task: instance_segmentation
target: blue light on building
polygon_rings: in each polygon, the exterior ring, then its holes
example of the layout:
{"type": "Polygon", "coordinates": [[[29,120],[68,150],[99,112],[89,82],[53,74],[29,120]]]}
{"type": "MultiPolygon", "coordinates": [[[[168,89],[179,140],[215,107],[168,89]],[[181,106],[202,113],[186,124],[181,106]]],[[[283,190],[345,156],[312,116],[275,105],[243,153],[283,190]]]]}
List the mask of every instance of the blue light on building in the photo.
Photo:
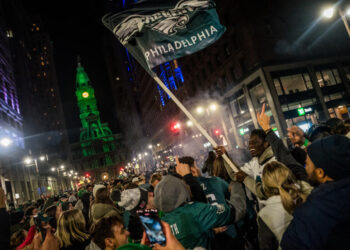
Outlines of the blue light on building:
{"type": "Polygon", "coordinates": [[[160,99],[161,103],[164,108],[165,104],[165,103],[163,95],[164,95],[164,91],[161,89],[159,85],[157,85],[158,91],[159,91],[160,99]]]}
{"type": "MultiPolygon", "coordinates": [[[[184,80],[181,69],[178,65],[177,60],[173,60],[175,61],[167,62],[159,66],[159,75],[162,80],[169,90],[177,91],[179,87],[183,84],[184,80]]],[[[158,87],[159,93],[162,106],[165,106],[166,103],[164,102],[165,98],[165,92],[161,90],[158,85],[158,87]]],[[[167,95],[167,98],[170,99],[170,95],[167,95]]]]}
{"type": "Polygon", "coordinates": [[[174,73],[175,71],[175,76],[179,82],[180,81],[182,84],[184,81],[184,80],[181,69],[180,67],[176,68],[175,67],[174,73]]]}

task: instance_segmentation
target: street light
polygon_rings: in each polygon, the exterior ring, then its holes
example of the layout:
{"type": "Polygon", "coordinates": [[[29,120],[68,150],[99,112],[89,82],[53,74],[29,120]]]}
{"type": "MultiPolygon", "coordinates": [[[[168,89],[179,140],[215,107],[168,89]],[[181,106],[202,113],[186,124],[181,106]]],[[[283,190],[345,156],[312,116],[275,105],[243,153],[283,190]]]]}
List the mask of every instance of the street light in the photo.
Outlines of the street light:
{"type": "Polygon", "coordinates": [[[202,114],[204,111],[203,107],[199,106],[201,107],[197,107],[196,111],[198,114],[202,114]]]}
{"type": "Polygon", "coordinates": [[[146,152],[143,154],[146,156],[149,154],[146,152]]]}
{"type": "MultiPolygon", "coordinates": [[[[342,9],[338,8],[338,12],[344,24],[344,25],[349,37],[350,37],[350,28],[347,20],[346,15],[350,15],[350,9],[347,9],[345,13],[344,12],[342,9]]],[[[331,7],[324,9],[324,11],[322,12],[322,16],[325,18],[329,19],[333,17],[334,16],[334,12],[336,11],[335,7],[331,7]]]]}
{"type": "Polygon", "coordinates": [[[31,164],[32,160],[30,157],[26,157],[24,160],[24,163],[28,165],[31,164]]]}
{"type": "Polygon", "coordinates": [[[10,138],[5,137],[1,139],[0,142],[1,146],[6,147],[10,146],[13,142],[10,138]]]}
{"type": "Polygon", "coordinates": [[[216,111],[217,110],[217,106],[214,102],[213,104],[211,104],[209,108],[210,108],[211,111],[216,111]]]}
{"type": "Polygon", "coordinates": [[[346,12],[346,15],[349,16],[350,16],[350,8],[348,8],[346,12]]]}
{"type": "Polygon", "coordinates": [[[44,161],[45,160],[45,156],[41,156],[39,157],[40,161],[44,161]]]}
{"type": "Polygon", "coordinates": [[[157,147],[160,147],[160,144],[158,142],[157,147]]]}
{"type": "Polygon", "coordinates": [[[66,168],[64,167],[66,166],[62,165],[60,167],[62,170],[66,168]]]}
{"type": "Polygon", "coordinates": [[[55,168],[51,168],[51,170],[53,173],[56,169],[55,168]]]}
{"type": "Polygon", "coordinates": [[[335,9],[333,8],[335,7],[330,7],[326,9],[325,9],[322,14],[323,17],[328,18],[328,19],[333,17],[335,9]]]}
{"type": "Polygon", "coordinates": [[[186,124],[187,124],[188,127],[192,127],[193,126],[193,122],[189,120],[188,120],[186,124]]]}
{"type": "Polygon", "coordinates": [[[152,145],[148,145],[148,148],[151,149],[152,149],[152,145]]]}

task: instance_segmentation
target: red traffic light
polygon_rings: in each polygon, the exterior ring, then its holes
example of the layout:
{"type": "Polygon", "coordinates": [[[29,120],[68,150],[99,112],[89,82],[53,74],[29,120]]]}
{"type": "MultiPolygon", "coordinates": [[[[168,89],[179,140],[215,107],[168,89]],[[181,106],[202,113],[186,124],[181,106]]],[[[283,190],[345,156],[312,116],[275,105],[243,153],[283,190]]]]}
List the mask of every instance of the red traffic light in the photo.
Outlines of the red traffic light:
{"type": "Polygon", "coordinates": [[[175,122],[171,124],[171,131],[174,133],[179,133],[179,132],[181,128],[181,124],[179,122],[175,122]]]}

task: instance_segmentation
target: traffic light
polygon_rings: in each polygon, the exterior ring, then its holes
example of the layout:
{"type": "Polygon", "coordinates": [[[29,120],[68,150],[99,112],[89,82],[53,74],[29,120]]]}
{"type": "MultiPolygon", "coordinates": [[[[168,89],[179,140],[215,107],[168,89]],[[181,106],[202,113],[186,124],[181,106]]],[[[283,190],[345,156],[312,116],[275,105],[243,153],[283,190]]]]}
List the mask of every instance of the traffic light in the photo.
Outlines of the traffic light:
{"type": "Polygon", "coordinates": [[[214,131],[214,135],[219,136],[221,135],[221,133],[220,129],[215,129],[214,131]]]}
{"type": "Polygon", "coordinates": [[[171,126],[170,128],[172,133],[175,134],[179,134],[179,133],[181,129],[181,124],[178,122],[173,122],[172,124],[171,122],[171,126]]]}

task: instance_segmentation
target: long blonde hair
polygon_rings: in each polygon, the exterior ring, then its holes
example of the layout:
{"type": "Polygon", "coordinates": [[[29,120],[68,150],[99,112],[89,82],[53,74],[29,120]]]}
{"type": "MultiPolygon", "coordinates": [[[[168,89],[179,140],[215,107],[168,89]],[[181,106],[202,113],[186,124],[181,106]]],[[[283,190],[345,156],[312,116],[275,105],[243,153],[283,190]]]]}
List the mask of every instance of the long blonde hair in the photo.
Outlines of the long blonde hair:
{"type": "Polygon", "coordinates": [[[85,221],[84,217],[82,213],[79,209],[72,209],[74,210],[69,210],[62,213],[58,220],[57,227],[56,238],[57,236],[61,248],[62,247],[66,247],[70,246],[75,242],[83,242],[91,237],[85,231],[85,221]]]}
{"type": "Polygon", "coordinates": [[[226,181],[230,181],[230,178],[228,173],[225,167],[223,158],[221,157],[216,157],[213,163],[213,176],[216,176],[221,178],[225,180],[226,181]]]}
{"type": "Polygon", "coordinates": [[[292,214],[295,208],[306,201],[307,195],[306,193],[302,191],[299,185],[295,179],[293,173],[282,163],[275,161],[273,161],[266,164],[263,170],[262,179],[263,186],[265,194],[269,197],[276,195],[280,195],[282,203],[286,211],[292,214]]]}

